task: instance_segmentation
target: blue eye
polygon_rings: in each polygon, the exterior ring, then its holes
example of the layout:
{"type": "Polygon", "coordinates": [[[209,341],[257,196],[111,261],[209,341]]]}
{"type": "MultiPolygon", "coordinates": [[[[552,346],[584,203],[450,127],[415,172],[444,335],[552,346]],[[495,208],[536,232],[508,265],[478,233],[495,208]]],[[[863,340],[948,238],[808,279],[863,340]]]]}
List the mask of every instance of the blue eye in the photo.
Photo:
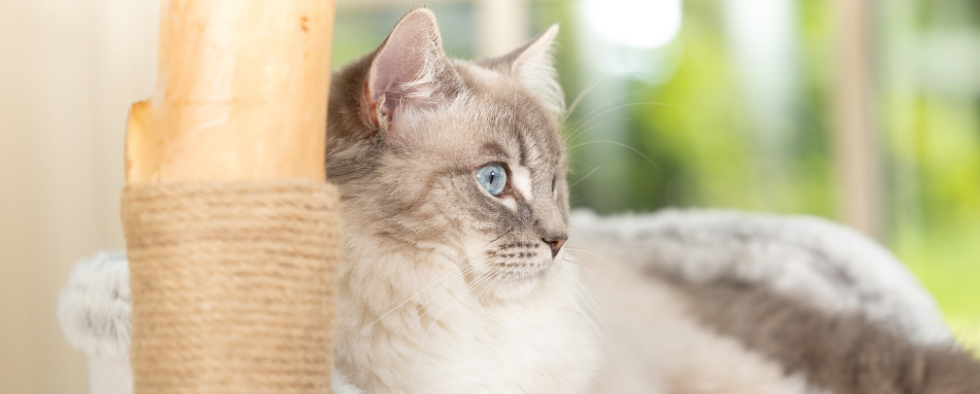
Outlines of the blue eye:
{"type": "Polygon", "coordinates": [[[495,163],[490,163],[476,170],[476,176],[483,187],[492,195],[497,196],[501,194],[506,186],[507,180],[506,172],[502,165],[495,163]]]}

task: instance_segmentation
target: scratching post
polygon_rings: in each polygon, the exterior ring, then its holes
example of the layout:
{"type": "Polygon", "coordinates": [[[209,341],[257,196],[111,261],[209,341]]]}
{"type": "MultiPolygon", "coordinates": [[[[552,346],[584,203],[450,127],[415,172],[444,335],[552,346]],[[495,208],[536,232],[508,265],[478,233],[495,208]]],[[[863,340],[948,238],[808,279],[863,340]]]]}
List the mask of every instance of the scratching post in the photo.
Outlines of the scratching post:
{"type": "Polygon", "coordinates": [[[130,352],[136,393],[329,393],[331,375],[334,308],[334,275],[340,244],[336,190],[325,182],[324,161],[330,48],[334,8],[333,0],[170,0],[162,4],[157,86],[151,99],[132,105],[125,152],[127,186],[122,195],[122,215],[130,264],[133,328],[130,352]]]}

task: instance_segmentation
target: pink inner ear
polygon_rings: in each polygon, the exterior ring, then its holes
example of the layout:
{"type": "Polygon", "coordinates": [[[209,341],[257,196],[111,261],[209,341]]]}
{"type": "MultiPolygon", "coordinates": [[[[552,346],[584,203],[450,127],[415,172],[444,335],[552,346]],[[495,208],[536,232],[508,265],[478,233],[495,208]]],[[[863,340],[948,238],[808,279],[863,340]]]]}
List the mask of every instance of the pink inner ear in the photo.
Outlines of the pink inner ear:
{"type": "Polygon", "coordinates": [[[372,124],[378,125],[378,112],[390,120],[398,106],[409,104],[408,100],[426,98],[432,93],[434,81],[433,74],[444,56],[441,47],[441,39],[433,15],[427,9],[418,9],[405,16],[397,25],[375,58],[372,66],[367,88],[372,124]],[[377,106],[383,96],[384,100],[379,112],[377,106]]]}
{"type": "Polygon", "coordinates": [[[372,97],[370,86],[370,81],[364,83],[364,98],[367,105],[367,116],[368,120],[373,126],[378,127],[379,125],[379,120],[377,114],[377,102],[372,97]]]}

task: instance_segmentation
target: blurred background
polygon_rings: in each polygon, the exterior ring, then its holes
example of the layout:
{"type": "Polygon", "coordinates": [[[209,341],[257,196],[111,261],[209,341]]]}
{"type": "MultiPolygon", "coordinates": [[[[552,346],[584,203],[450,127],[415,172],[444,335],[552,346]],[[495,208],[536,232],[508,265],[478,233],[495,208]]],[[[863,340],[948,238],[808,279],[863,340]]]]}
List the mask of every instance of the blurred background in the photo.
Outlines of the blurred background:
{"type": "MultiPolygon", "coordinates": [[[[576,103],[564,129],[571,155],[572,204],[605,213],[650,211],[666,207],[704,207],[816,215],[846,223],[878,240],[904,261],[936,298],[961,343],[980,352],[980,71],[980,3],[968,0],[433,0],[425,3],[437,14],[448,54],[463,58],[502,55],[555,22],[561,24],[556,62],[569,104],[576,103]]],[[[122,151],[125,120],[129,105],[150,95],[155,73],[159,1],[107,0],[0,0],[0,324],[0,393],[84,393],[86,389],[84,357],[64,341],[53,311],[73,261],[103,248],[121,248],[124,244],[118,218],[118,195],[123,184],[122,151]]],[[[338,0],[333,62],[337,67],[376,47],[414,2],[395,0],[338,0]]]]}

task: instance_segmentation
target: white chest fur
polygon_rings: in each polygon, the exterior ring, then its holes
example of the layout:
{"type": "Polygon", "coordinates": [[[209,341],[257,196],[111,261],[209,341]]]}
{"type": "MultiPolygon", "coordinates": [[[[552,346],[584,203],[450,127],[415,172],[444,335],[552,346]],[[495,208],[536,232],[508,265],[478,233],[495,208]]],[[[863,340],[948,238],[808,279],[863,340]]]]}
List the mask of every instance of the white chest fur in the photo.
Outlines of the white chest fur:
{"type": "Polygon", "coordinates": [[[563,266],[531,296],[517,301],[492,301],[488,304],[475,299],[472,293],[442,289],[417,296],[417,300],[383,310],[390,310],[379,320],[374,298],[363,292],[349,292],[355,281],[351,275],[342,279],[337,350],[337,367],[356,385],[368,393],[573,393],[586,391],[598,365],[600,350],[590,323],[578,305],[577,294],[572,292],[575,272],[563,266]]]}

